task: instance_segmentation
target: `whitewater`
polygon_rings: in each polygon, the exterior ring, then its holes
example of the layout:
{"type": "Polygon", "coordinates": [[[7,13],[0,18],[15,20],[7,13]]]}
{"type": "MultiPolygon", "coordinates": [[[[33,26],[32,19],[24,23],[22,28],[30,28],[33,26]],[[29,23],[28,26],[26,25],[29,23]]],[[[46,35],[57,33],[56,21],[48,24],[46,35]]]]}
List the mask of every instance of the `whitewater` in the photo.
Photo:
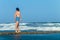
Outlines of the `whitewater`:
{"type": "MultiPolygon", "coordinates": [[[[60,31],[60,23],[42,23],[36,22],[33,22],[29,23],[20,23],[19,26],[20,30],[30,30],[43,31],[60,31]]],[[[1,31],[8,30],[15,30],[15,23],[0,23],[0,29],[1,31]]]]}

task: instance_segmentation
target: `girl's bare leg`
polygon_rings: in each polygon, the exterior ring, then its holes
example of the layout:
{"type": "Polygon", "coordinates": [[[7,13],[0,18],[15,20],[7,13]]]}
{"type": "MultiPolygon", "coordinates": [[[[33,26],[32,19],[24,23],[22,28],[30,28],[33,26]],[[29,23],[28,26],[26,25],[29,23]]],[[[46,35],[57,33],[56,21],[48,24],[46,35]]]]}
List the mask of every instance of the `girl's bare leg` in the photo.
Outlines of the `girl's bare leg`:
{"type": "Polygon", "coordinates": [[[19,22],[18,25],[18,32],[20,32],[19,26],[19,22]]]}
{"type": "Polygon", "coordinates": [[[18,22],[16,22],[16,31],[14,32],[18,32],[18,22]]]}
{"type": "Polygon", "coordinates": [[[16,21],[16,32],[20,32],[19,25],[18,21],[17,23],[16,21]]]}

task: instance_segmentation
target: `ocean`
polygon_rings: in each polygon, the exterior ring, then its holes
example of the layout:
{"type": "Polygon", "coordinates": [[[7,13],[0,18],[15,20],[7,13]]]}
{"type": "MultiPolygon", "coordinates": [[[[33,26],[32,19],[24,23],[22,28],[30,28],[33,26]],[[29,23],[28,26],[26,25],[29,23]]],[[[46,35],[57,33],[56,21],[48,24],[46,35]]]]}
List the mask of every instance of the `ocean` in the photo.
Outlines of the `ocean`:
{"type": "MultiPolygon", "coordinates": [[[[51,23],[47,22],[40,22],[42,23],[38,22],[30,22],[28,23],[20,23],[19,26],[21,31],[26,30],[39,31],[60,31],[60,23],[55,23],[49,22],[51,23]]],[[[0,23],[0,29],[1,31],[10,30],[15,30],[15,23],[0,23]]]]}
{"type": "Polygon", "coordinates": [[[55,33],[57,34],[53,33],[55,34],[23,34],[19,35],[21,34],[15,35],[2,35],[0,36],[0,40],[60,40],[60,33],[55,33]]]}
{"type": "MultiPolygon", "coordinates": [[[[20,22],[19,27],[22,33],[23,32],[36,32],[45,31],[43,32],[48,31],[60,31],[60,23],[54,22],[30,22],[28,23],[21,23],[20,22]]],[[[13,34],[9,35],[0,35],[0,40],[60,40],[60,33],[52,33],[50,34],[21,34],[15,35],[17,34],[11,35],[13,34]]],[[[15,23],[0,23],[0,32],[13,32],[15,29],[15,23]]]]}

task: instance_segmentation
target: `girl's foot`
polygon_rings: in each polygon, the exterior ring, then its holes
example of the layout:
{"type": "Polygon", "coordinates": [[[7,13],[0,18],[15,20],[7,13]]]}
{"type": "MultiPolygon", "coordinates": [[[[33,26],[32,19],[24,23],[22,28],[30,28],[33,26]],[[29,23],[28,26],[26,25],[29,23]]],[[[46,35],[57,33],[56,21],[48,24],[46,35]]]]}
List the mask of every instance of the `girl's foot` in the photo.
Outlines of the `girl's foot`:
{"type": "Polygon", "coordinates": [[[14,31],[17,33],[22,32],[20,30],[18,31],[14,31]]]}
{"type": "Polygon", "coordinates": [[[20,32],[22,31],[17,31],[20,32]]]}
{"type": "Polygon", "coordinates": [[[14,31],[17,33],[19,31],[14,31]]]}

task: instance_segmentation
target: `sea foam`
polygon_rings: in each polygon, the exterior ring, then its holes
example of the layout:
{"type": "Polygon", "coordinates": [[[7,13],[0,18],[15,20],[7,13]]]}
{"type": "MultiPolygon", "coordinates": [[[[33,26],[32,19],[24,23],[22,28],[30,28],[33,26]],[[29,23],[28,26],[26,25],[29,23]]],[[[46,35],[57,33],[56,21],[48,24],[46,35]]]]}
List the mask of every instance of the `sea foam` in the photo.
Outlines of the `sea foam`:
{"type": "MultiPolygon", "coordinates": [[[[30,23],[20,23],[19,25],[21,26],[19,26],[20,30],[29,30],[33,29],[31,30],[42,31],[60,31],[60,23],[46,23],[40,25],[47,25],[49,27],[44,26],[46,27],[40,26],[35,26],[37,27],[32,26],[28,26],[26,25],[30,23]],[[50,27],[51,26],[53,27],[50,27]]],[[[10,23],[8,24],[0,24],[0,30],[15,30],[15,23],[10,23]]],[[[30,25],[31,25],[32,24],[30,24],[30,25]]]]}

